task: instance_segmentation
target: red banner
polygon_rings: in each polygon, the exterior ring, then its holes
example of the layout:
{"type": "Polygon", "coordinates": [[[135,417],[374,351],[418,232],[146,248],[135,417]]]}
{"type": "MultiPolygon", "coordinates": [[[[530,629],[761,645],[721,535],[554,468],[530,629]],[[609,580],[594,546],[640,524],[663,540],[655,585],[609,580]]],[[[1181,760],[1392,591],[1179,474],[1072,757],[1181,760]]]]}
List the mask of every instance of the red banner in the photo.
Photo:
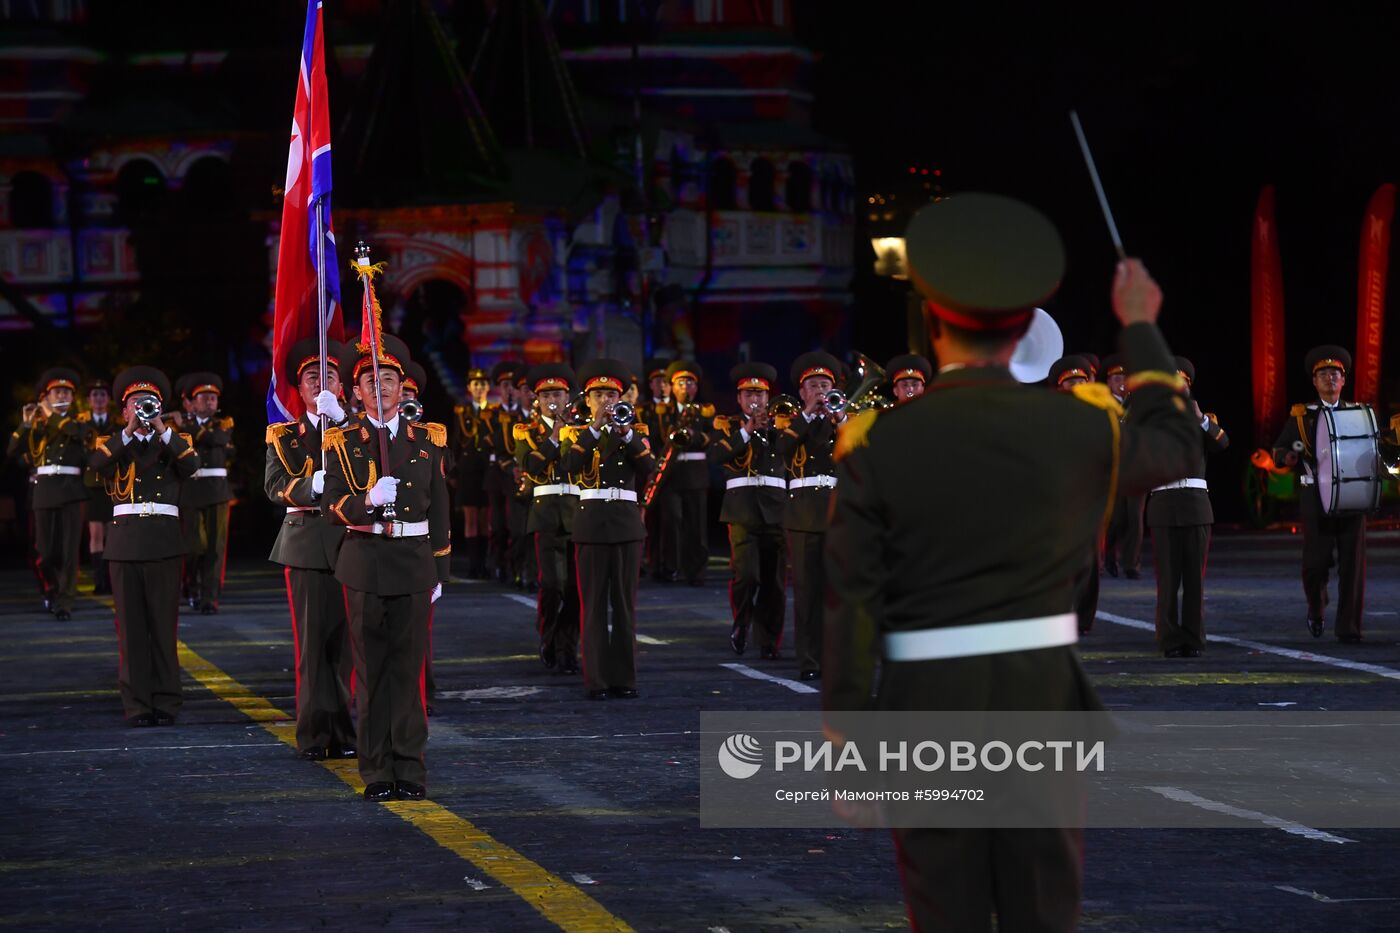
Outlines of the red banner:
{"type": "Polygon", "coordinates": [[[1354,400],[1378,408],[1381,374],[1381,360],[1391,225],[1395,206],[1396,186],[1387,182],[1379,187],[1371,198],[1361,229],[1359,255],[1357,333],[1352,379],[1354,400]]]}
{"type": "Polygon", "coordinates": [[[1270,185],[1262,188],[1257,204],[1252,233],[1251,264],[1251,328],[1254,422],[1257,444],[1269,446],[1275,437],[1287,407],[1285,369],[1284,312],[1281,264],[1274,213],[1274,188],[1270,185]]]}

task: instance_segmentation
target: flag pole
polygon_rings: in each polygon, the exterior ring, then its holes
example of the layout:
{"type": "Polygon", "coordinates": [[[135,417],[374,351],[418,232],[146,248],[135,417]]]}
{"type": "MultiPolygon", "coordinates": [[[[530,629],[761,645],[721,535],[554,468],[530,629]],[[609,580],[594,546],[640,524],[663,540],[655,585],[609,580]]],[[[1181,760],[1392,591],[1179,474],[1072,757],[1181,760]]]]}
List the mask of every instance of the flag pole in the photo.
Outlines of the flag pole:
{"type": "MultiPolygon", "coordinates": [[[[328,375],[328,336],[325,251],[324,196],[316,199],[315,208],[317,287],[319,356],[319,386],[321,391],[326,391],[328,375]]],[[[326,414],[320,411],[318,405],[318,430],[323,436],[326,430],[328,421],[326,414]]],[[[324,470],[324,449],[320,452],[322,469],[324,470]]]]}
{"type": "MultiPolygon", "coordinates": [[[[380,342],[373,310],[372,285],[372,274],[368,247],[362,240],[357,243],[354,251],[357,265],[357,270],[363,286],[363,302],[367,313],[361,318],[368,323],[368,338],[373,376],[374,403],[380,424],[386,424],[387,420],[384,416],[379,362],[380,342]]],[[[389,460],[386,432],[378,431],[382,475],[387,476],[389,460]]],[[[394,521],[396,511],[391,503],[383,506],[382,514],[386,520],[394,521]]]]}

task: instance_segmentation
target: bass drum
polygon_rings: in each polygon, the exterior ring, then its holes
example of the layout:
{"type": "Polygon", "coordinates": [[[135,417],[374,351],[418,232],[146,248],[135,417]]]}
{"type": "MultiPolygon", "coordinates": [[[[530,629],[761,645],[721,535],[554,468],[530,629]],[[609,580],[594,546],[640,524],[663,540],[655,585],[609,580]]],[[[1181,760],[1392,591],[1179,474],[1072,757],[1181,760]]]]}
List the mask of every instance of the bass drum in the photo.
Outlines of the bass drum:
{"type": "Polygon", "coordinates": [[[1317,456],[1317,482],[1323,511],[1328,514],[1343,515],[1371,512],[1378,508],[1381,494],[1381,471],[1377,424],[1374,414],[1368,406],[1358,405],[1353,407],[1320,409],[1314,448],[1317,456]]]}

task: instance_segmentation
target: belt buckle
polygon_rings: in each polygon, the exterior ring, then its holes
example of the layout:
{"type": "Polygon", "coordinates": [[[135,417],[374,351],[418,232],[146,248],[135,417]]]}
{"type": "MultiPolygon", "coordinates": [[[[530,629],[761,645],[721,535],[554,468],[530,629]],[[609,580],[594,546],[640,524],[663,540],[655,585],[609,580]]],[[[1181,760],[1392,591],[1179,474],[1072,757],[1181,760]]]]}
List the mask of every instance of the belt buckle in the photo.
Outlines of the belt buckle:
{"type": "Polygon", "coordinates": [[[383,527],[383,536],[391,539],[401,535],[402,527],[402,523],[398,521],[387,521],[382,523],[383,527]]]}
{"type": "Polygon", "coordinates": [[[147,517],[155,515],[154,507],[155,503],[148,501],[144,501],[139,504],[140,508],[137,514],[142,517],[147,517]]]}

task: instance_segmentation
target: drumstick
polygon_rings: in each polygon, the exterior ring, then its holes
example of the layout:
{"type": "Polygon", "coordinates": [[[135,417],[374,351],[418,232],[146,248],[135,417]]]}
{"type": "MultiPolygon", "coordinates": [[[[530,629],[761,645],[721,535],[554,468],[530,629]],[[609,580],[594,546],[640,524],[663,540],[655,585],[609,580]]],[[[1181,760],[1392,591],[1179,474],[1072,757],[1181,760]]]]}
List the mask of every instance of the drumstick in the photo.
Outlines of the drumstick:
{"type": "Polygon", "coordinates": [[[1126,255],[1091,152],[1076,111],[1071,110],[1069,115],[1084,158],[1116,251],[1120,260],[1125,259],[1126,255]]]}

